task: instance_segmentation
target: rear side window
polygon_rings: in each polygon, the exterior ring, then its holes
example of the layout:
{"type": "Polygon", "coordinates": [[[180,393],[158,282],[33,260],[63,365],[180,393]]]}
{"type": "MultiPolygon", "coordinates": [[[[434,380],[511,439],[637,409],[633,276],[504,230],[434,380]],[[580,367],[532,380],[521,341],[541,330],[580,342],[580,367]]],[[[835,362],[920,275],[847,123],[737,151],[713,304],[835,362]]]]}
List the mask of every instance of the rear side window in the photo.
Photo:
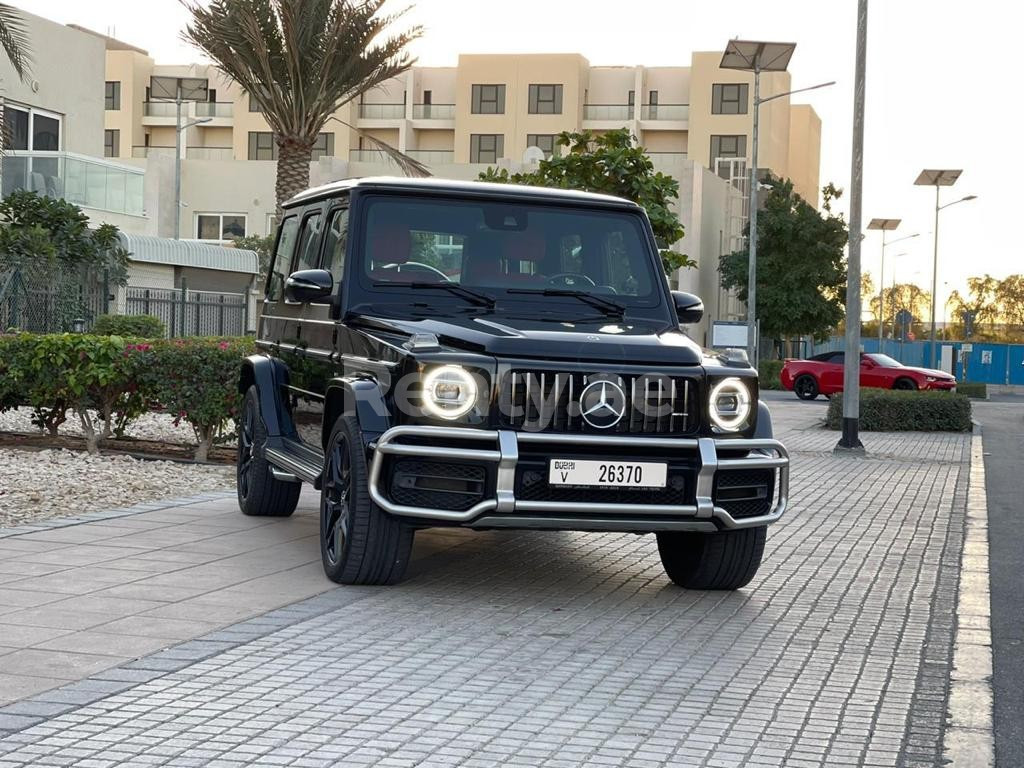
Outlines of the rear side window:
{"type": "Polygon", "coordinates": [[[266,296],[268,300],[277,301],[281,298],[285,281],[295,248],[298,226],[298,220],[294,215],[285,219],[281,225],[271,271],[268,277],[266,296]]]}
{"type": "Polygon", "coordinates": [[[348,216],[348,207],[333,210],[330,215],[330,220],[325,235],[324,262],[322,267],[330,272],[336,285],[342,280],[345,260],[345,252],[347,244],[348,216]]]}
{"type": "Polygon", "coordinates": [[[319,262],[318,257],[320,241],[320,234],[322,217],[319,212],[308,216],[303,220],[293,271],[313,269],[317,268],[319,262]]]}

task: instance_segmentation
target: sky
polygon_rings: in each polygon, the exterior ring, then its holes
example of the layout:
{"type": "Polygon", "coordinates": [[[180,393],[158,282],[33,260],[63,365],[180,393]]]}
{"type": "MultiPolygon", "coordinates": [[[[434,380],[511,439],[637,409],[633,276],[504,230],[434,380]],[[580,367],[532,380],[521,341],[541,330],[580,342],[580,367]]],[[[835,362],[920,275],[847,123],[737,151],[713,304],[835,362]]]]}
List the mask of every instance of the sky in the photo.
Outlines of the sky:
{"type": "MultiPolygon", "coordinates": [[[[1011,138],[1021,132],[1021,110],[1006,85],[1020,80],[1018,33],[1024,23],[1024,3],[1004,0],[870,0],[866,86],[863,224],[875,216],[904,220],[888,240],[916,233],[917,237],[887,246],[884,279],[932,286],[935,189],[912,185],[922,168],[963,168],[958,185],[942,190],[943,204],[973,193],[978,199],[949,207],[940,214],[938,286],[940,309],[949,290],[965,288],[967,277],[987,273],[1000,277],[1023,271],[1019,245],[1007,244],[1016,208],[1010,188],[1022,178],[1024,160],[1011,138]]],[[[831,181],[848,191],[836,209],[846,212],[849,204],[857,0],[599,0],[415,0],[388,0],[386,10],[409,8],[398,27],[421,23],[426,30],[410,49],[423,66],[454,66],[459,53],[579,52],[594,65],[686,66],[693,50],[721,50],[731,37],[795,42],[797,47],[789,68],[794,89],[835,79],[837,85],[794,97],[794,103],[811,103],[822,119],[821,184],[831,181]]],[[[13,5],[62,23],[77,23],[148,50],[159,63],[189,63],[202,57],[179,37],[189,15],[178,0],[13,0],[13,5]]],[[[862,266],[879,284],[880,232],[869,232],[862,244],[862,266]]]]}

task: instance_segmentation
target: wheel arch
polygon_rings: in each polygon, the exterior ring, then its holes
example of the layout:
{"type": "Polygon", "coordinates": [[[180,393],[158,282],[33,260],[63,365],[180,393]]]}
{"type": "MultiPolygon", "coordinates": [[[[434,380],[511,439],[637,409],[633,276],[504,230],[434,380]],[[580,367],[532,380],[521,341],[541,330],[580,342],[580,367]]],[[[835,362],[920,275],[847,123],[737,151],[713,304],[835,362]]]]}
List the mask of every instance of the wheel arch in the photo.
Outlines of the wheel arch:
{"type": "Polygon", "coordinates": [[[757,419],[754,435],[754,439],[772,439],[774,436],[773,423],[771,412],[767,404],[763,401],[759,401],[757,419]]]}
{"type": "Polygon", "coordinates": [[[364,377],[345,377],[332,380],[328,385],[325,398],[322,426],[321,444],[325,448],[333,426],[339,416],[348,413],[354,414],[363,437],[364,445],[367,445],[391,427],[392,419],[381,386],[375,379],[364,377]]]}
{"type": "Polygon", "coordinates": [[[281,361],[262,355],[253,355],[244,359],[238,383],[239,392],[243,394],[255,385],[259,399],[260,415],[265,426],[268,436],[295,436],[296,432],[283,390],[289,384],[289,375],[287,367],[281,361]]]}

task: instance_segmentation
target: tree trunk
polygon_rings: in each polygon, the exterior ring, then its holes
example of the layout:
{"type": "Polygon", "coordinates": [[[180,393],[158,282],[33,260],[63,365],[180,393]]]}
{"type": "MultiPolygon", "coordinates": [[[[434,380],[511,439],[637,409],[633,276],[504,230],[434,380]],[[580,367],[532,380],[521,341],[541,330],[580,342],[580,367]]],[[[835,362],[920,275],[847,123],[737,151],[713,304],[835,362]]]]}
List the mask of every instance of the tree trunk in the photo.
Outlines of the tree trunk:
{"type": "Polygon", "coordinates": [[[214,436],[212,432],[206,432],[200,437],[197,443],[194,453],[194,460],[204,462],[208,460],[209,451],[214,441],[214,436]]]}
{"type": "Polygon", "coordinates": [[[277,204],[277,214],[280,218],[283,203],[293,196],[309,187],[309,165],[311,161],[312,140],[307,140],[292,138],[278,138],[278,154],[276,184],[275,188],[277,204]]]}
{"type": "Polygon", "coordinates": [[[76,410],[82,427],[86,442],[86,448],[89,453],[95,455],[99,454],[99,444],[100,436],[96,431],[94,422],[86,409],[76,410]]]}

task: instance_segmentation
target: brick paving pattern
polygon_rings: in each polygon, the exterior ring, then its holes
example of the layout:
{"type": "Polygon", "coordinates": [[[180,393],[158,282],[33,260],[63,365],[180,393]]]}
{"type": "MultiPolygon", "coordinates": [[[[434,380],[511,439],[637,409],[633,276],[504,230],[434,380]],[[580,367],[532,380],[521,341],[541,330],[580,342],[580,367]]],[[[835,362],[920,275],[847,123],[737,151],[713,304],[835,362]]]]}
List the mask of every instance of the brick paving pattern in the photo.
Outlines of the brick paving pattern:
{"type": "Polygon", "coordinates": [[[0,717],[0,727],[17,731],[0,740],[0,767],[66,765],[495,766],[781,766],[935,764],[948,681],[949,595],[955,595],[968,473],[969,437],[944,435],[866,436],[873,459],[833,458],[836,434],[812,429],[803,405],[775,407],[777,428],[795,455],[791,511],[770,531],[765,563],[751,587],[733,594],[684,591],[664,577],[651,537],[614,534],[437,532],[454,546],[416,563],[409,581],[397,588],[341,588],[244,626],[139,660],[82,685],[111,693],[104,698],[44,695],[0,717]]]}

